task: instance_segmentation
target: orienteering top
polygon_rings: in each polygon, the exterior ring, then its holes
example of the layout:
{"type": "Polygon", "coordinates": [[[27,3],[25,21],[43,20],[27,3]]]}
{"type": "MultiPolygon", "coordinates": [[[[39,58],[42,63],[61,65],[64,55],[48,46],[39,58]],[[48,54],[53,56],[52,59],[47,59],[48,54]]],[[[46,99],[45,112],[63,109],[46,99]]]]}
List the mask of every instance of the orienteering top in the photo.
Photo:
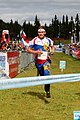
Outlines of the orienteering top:
{"type": "Polygon", "coordinates": [[[35,62],[38,64],[42,64],[47,61],[48,57],[48,52],[49,46],[53,46],[53,42],[50,38],[46,37],[43,38],[45,39],[41,39],[38,37],[36,37],[29,42],[29,47],[33,49],[34,50],[42,50],[43,52],[44,53],[40,55],[36,54],[35,54],[34,58],[35,56],[35,62]]]}

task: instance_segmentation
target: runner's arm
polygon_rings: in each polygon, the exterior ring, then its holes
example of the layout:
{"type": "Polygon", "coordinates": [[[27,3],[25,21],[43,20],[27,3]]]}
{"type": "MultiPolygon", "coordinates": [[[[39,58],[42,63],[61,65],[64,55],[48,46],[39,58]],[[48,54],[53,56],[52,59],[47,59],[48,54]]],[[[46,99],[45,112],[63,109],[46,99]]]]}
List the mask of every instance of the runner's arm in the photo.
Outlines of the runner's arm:
{"type": "Polygon", "coordinates": [[[32,48],[28,47],[27,50],[28,53],[35,54],[42,54],[43,53],[42,50],[35,50],[32,48]]]}

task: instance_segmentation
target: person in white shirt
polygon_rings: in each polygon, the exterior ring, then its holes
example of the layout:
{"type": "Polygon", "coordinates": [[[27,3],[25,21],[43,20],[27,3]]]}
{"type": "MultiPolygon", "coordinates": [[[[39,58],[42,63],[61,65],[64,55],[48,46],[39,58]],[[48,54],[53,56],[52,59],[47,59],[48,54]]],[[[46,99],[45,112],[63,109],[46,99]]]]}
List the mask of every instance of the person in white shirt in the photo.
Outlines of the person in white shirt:
{"type": "MultiPolygon", "coordinates": [[[[46,76],[50,75],[50,68],[51,60],[49,54],[48,56],[48,51],[50,54],[50,51],[53,55],[54,51],[53,41],[49,38],[45,36],[46,34],[45,28],[42,26],[41,25],[38,29],[38,36],[34,38],[29,42],[29,46],[27,50],[27,52],[35,55],[34,60],[36,67],[40,76],[46,76]]],[[[49,98],[50,98],[50,84],[45,84],[44,88],[46,93],[46,97],[49,98]]]]}

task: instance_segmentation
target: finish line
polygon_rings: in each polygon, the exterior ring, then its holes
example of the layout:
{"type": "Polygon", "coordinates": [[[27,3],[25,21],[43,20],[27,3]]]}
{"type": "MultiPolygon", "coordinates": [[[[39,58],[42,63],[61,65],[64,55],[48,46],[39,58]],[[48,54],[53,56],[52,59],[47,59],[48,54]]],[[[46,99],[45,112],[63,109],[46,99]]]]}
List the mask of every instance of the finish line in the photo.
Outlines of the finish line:
{"type": "Polygon", "coordinates": [[[0,80],[0,90],[2,90],[14,88],[19,88],[31,86],[35,86],[39,85],[50,84],[62,82],[75,82],[80,81],[80,74],[60,74],[62,75],[57,75],[43,76],[32,77],[18,78],[8,79],[4,79],[0,80]]]}

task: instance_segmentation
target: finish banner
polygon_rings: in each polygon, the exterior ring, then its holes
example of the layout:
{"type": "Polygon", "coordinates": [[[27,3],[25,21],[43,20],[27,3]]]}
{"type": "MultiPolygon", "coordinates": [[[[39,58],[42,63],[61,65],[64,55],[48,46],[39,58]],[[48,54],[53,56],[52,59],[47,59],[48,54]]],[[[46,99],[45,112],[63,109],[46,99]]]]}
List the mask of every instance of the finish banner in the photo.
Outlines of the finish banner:
{"type": "Polygon", "coordinates": [[[42,85],[46,84],[50,84],[64,82],[76,82],[80,81],[80,74],[63,74],[59,75],[55,75],[45,76],[31,77],[17,78],[9,79],[5,79],[0,81],[0,90],[8,89],[15,88],[19,88],[33,86],[42,85]]]}

